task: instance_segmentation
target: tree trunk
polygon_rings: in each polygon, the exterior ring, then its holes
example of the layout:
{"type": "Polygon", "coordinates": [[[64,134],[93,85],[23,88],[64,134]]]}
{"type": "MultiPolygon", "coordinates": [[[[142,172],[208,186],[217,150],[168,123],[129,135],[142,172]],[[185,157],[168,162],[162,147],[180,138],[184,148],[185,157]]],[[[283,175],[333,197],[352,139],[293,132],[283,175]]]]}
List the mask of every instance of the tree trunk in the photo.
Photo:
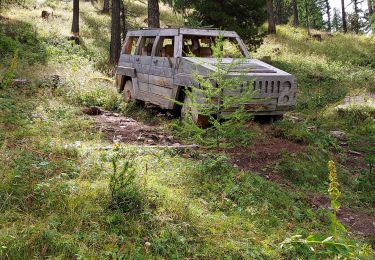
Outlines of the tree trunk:
{"type": "Polygon", "coordinates": [[[329,2],[329,0],[325,0],[326,10],[327,16],[328,18],[327,23],[328,27],[328,31],[331,32],[331,8],[329,2]]]}
{"type": "Polygon", "coordinates": [[[104,0],[103,5],[102,13],[109,13],[110,5],[110,1],[108,0],[104,0]]]}
{"type": "Polygon", "coordinates": [[[370,15],[371,17],[374,12],[372,0],[367,0],[368,6],[369,15],[370,15]]]}
{"type": "Polygon", "coordinates": [[[276,25],[280,25],[282,20],[282,13],[281,0],[275,0],[275,8],[274,12],[275,18],[275,23],[276,25]]]}
{"type": "Polygon", "coordinates": [[[299,25],[299,17],[297,4],[297,0],[292,0],[293,17],[293,24],[296,29],[299,25]]]}
{"type": "Polygon", "coordinates": [[[267,5],[268,23],[268,33],[271,34],[276,34],[276,28],[274,15],[273,4],[273,0],[267,0],[267,5]]]}
{"type": "Polygon", "coordinates": [[[151,28],[160,28],[160,17],[159,4],[158,0],[148,0],[148,27],[151,28]]]}
{"type": "Polygon", "coordinates": [[[360,13],[358,5],[359,5],[359,4],[358,0],[353,0],[354,9],[355,17],[354,16],[355,21],[354,32],[357,34],[359,34],[361,28],[360,27],[360,20],[359,13],[360,13]]]}
{"type": "Polygon", "coordinates": [[[110,56],[110,64],[115,65],[118,61],[120,56],[121,46],[121,17],[120,12],[121,8],[120,4],[120,0],[112,0],[112,16],[111,35],[110,56]]]}
{"type": "Polygon", "coordinates": [[[346,17],[345,4],[345,0],[341,0],[342,17],[342,22],[343,32],[346,33],[347,33],[347,24],[346,17]]]}
{"type": "Polygon", "coordinates": [[[121,1],[121,15],[122,31],[122,40],[125,41],[126,36],[127,32],[126,15],[127,10],[125,5],[123,1],[121,1]]]}
{"type": "Polygon", "coordinates": [[[74,35],[77,36],[79,35],[79,0],[73,0],[73,15],[72,28],[71,30],[74,35]]]}

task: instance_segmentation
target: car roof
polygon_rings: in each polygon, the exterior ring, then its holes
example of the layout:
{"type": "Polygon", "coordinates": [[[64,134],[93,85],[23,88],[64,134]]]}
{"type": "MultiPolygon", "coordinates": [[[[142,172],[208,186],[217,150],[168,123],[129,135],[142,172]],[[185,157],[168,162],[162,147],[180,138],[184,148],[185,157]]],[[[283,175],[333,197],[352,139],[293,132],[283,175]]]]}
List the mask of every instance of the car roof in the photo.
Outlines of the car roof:
{"type": "Polygon", "coordinates": [[[212,29],[190,28],[154,28],[150,29],[146,28],[146,29],[133,30],[129,30],[127,34],[127,36],[167,36],[186,35],[209,36],[217,36],[222,35],[225,37],[239,37],[237,33],[233,31],[228,31],[216,29],[212,29]]]}

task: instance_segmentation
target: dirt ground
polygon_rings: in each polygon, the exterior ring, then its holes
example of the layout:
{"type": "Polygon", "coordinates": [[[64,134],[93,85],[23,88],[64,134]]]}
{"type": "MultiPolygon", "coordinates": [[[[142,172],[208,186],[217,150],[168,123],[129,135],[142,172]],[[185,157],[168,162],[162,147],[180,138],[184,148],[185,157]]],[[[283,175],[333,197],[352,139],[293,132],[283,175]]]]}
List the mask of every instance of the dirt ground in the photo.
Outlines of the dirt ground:
{"type": "MultiPolygon", "coordinates": [[[[307,147],[284,139],[272,137],[268,132],[267,127],[263,127],[266,138],[259,140],[248,147],[242,148],[234,148],[226,151],[230,156],[234,165],[239,168],[245,171],[252,171],[261,176],[277,183],[282,186],[290,186],[286,180],[276,173],[272,171],[275,164],[280,160],[283,153],[287,153],[292,155],[305,152],[307,147]]],[[[83,109],[83,112],[95,120],[97,126],[105,135],[110,140],[130,144],[154,146],[152,145],[175,146],[180,146],[180,141],[175,139],[172,135],[158,126],[151,126],[116,113],[105,111],[95,107],[83,109]]],[[[362,213],[355,212],[349,208],[342,207],[338,213],[338,217],[342,223],[356,234],[366,236],[375,236],[375,216],[362,213]]],[[[329,208],[329,199],[321,195],[313,195],[310,202],[314,207],[323,208],[329,208]]]]}
{"type": "MultiPolygon", "coordinates": [[[[358,235],[369,236],[375,236],[375,216],[363,213],[356,212],[349,208],[343,207],[337,211],[337,216],[342,223],[352,231],[358,235]]],[[[330,207],[330,203],[329,198],[324,196],[315,194],[311,196],[311,201],[312,205],[318,208],[323,208],[327,209],[330,207]]]]}
{"type": "Polygon", "coordinates": [[[168,133],[161,128],[157,126],[151,126],[135,120],[132,118],[121,115],[117,113],[110,112],[99,109],[100,108],[91,107],[83,110],[84,113],[91,116],[95,121],[97,126],[105,135],[109,140],[130,144],[145,145],[175,145],[179,144],[170,133],[168,133]]]}

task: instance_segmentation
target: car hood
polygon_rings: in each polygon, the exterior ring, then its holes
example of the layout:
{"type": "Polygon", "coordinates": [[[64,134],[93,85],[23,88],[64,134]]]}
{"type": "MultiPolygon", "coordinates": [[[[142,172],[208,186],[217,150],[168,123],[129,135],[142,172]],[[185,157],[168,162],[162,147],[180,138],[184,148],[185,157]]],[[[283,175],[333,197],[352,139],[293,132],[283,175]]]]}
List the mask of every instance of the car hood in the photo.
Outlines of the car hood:
{"type": "MultiPolygon", "coordinates": [[[[225,58],[221,59],[221,64],[229,64],[234,63],[235,65],[229,70],[230,74],[234,74],[241,75],[245,74],[258,75],[271,75],[273,74],[289,76],[291,75],[268,64],[256,59],[245,59],[225,58]]],[[[217,62],[218,62],[216,58],[210,58],[188,57],[181,58],[188,62],[196,64],[195,65],[203,67],[209,70],[213,71],[217,70],[217,62]]]]}

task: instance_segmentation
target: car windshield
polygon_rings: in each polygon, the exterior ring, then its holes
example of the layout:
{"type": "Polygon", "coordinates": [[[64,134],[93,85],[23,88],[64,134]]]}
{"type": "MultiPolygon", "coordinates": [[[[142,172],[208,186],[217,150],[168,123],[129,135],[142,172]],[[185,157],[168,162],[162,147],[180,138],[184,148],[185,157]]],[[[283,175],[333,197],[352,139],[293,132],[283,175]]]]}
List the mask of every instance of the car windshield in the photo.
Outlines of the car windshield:
{"type": "MultiPolygon", "coordinates": [[[[183,35],[183,57],[214,57],[214,48],[215,44],[218,40],[219,37],[205,36],[187,35],[183,35]]],[[[225,58],[241,58],[245,56],[243,51],[236,38],[222,37],[223,45],[223,52],[225,58]]]]}

